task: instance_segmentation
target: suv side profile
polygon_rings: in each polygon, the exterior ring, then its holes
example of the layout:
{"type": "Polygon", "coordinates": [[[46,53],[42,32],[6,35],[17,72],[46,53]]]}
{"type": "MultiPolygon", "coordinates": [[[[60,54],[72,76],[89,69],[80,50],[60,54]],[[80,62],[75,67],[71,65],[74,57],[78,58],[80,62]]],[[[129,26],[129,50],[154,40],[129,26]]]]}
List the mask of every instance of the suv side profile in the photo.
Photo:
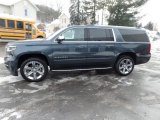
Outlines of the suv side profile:
{"type": "Polygon", "coordinates": [[[96,26],[71,26],[60,30],[53,34],[45,40],[37,40],[33,41],[33,40],[22,41],[10,43],[6,46],[6,50],[5,65],[14,76],[18,76],[18,71],[20,68],[20,72],[23,78],[28,81],[37,82],[45,79],[49,70],[55,71],[78,70],[88,70],[93,69],[97,70],[109,68],[113,68],[117,73],[123,76],[129,75],[133,70],[135,65],[145,63],[149,61],[151,56],[150,51],[151,46],[147,35],[145,31],[146,30],[129,27],[105,26],[96,26]]]}

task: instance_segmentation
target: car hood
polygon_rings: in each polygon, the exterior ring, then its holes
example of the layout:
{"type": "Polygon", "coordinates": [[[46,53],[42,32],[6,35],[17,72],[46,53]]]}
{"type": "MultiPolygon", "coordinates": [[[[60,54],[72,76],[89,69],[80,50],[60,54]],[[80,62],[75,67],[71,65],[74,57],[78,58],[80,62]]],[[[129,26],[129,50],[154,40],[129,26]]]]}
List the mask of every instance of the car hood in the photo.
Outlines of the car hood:
{"type": "Polygon", "coordinates": [[[50,43],[50,41],[45,39],[35,39],[33,40],[32,38],[31,40],[27,40],[17,41],[9,43],[7,44],[10,45],[17,45],[21,44],[26,45],[35,45],[36,44],[37,45],[42,44],[46,44],[50,43]]]}

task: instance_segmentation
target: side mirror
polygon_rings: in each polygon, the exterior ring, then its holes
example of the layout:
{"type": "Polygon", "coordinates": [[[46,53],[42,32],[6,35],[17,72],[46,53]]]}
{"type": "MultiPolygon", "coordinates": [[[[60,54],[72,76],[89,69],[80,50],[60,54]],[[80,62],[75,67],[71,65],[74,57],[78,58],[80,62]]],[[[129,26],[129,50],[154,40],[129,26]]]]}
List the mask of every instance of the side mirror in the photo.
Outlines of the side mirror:
{"type": "Polygon", "coordinates": [[[65,40],[64,36],[60,36],[57,38],[57,42],[60,43],[64,40],[65,40]]]}

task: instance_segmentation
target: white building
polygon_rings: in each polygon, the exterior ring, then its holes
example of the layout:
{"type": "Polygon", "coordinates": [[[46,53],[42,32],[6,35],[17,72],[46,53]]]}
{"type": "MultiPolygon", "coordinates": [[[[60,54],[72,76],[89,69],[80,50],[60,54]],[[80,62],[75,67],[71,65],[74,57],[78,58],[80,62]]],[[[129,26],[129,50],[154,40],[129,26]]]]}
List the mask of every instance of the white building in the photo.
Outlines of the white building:
{"type": "Polygon", "coordinates": [[[3,14],[7,14],[16,16],[25,18],[29,18],[34,20],[37,21],[37,11],[39,11],[39,9],[29,0],[9,0],[11,1],[0,0],[0,13],[3,14]]]}
{"type": "Polygon", "coordinates": [[[51,24],[47,25],[47,29],[48,33],[52,33],[56,31],[57,31],[57,29],[63,28],[68,26],[70,24],[70,20],[68,16],[66,14],[62,13],[58,18],[59,19],[54,20],[51,24]]]}
{"type": "Polygon", "coordinates": [[[97,24],[102,25],[108,25],[108,23],[106,19],[109,15],[109,12],[105,10],[99,10],[97,11],[96,12],[96,18],[97,24]]]}

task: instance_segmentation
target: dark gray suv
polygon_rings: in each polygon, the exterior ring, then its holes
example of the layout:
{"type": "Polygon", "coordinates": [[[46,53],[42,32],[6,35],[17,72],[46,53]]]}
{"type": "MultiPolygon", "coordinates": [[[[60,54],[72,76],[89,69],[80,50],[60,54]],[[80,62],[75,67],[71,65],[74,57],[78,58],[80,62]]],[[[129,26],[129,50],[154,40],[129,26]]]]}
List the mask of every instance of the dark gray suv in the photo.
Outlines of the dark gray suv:
{"type": "Polygon", "coordinates": [[[44,40],[31,40],[14,42],[10,43],[6,46],[6,50],[5,65],[13,75],[17,76],[19,68],[22,76],[25,80],[37,82],[45,79],[49,70],[53,71],[84,70],[88,70],[92,69],[99,70],[108,68],[112,68],[119,74],[125,76],[130,74],[133,70],[135,65],[136,65],[148,62],[151,56],[150,51],[151,46],[147,35],[144,29],[140,29],[128,27],[104,26],[71,26],[66,28],[65,28],[58,31],[46,39],[44,40]]]}

